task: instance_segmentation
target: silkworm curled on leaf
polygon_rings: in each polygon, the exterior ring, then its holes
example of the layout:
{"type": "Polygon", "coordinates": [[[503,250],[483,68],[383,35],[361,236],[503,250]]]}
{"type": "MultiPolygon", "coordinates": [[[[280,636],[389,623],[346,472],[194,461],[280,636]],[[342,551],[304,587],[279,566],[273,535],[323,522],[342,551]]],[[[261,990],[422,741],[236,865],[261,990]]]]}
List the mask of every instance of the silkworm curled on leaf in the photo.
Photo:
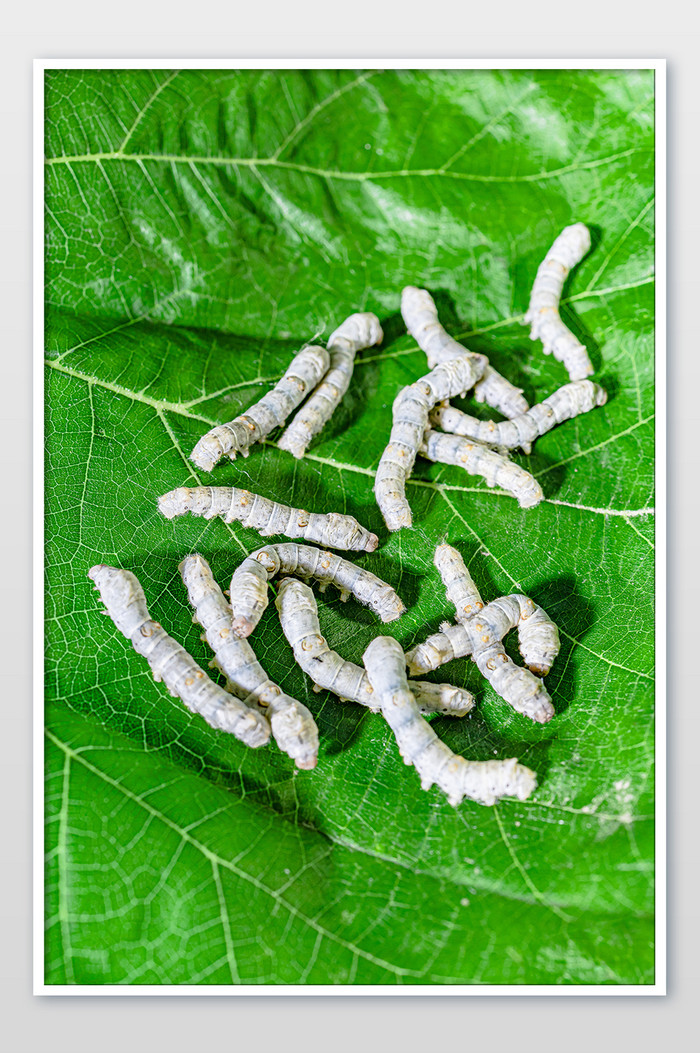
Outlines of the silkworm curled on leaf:
{"type": "Polygon", "coordinates": [[[321,431],[346,393],[353,373],[355,355],[359,350],[381,342],[383,335],[379,320],[373,313],[353,313],[331,334],[327,346],[330,356],[330,368],[319,384],[282,434],[277,444],[279,448],[289,452],[297,459],[301,458],[315,435],[321,431]]]}
{"type": "Polygon", "coordinates": [[[222,456],[227,455],[233,460],[238,452],[247,457],[250,445],[258,442],[277,427],[283,424],[291,412],[318,382],[328,369],[329,357],[326,349],[316,346],[310,346],[299,351],[282,377],[272,389],[242,415],[229,422],[215,427],[201,437],[192,451],[191,460],[204,471],[211,471],[222,456]]]}
{"type": "Polygon", "coordinates": [[[190,512],[208,519],[220,516],[225,522],[238,521],[246,527],[257,530],[263,537],[279,534],[294,538],[299,537],[322,546],[354,551],[374,551],[378,543],[378,537],[360,525],[354,517],[337,513],[312,513],[269,500],[246,490],[232,487],[215,487],[204,486],[192,488],[186,487],[177,488],[158,498],[159,511],[169,519],[190,512]]]}
{"type": "Polygon", "coordinates": [[[264,547],[250,554],[234,572],[231,582],[230,593],[233,616],[232,628],[236,636],[247,637],[253,631],[268,604],[268,582],[279,573],[304,578],[313,578],[321,583],[321,591],[330,584],[338,586],[343,600],[352,594],[361,604],[370,608],[384,622],[394,621],[405,611],[405,606],[394,590],[375,575],[331,552],[310,546],[286,543],[264,547]]]}
{"type": "Polygon", "coordinates": [[[429,429],[420,448],[421,455],[432,461],[461,467],[469,474],[482,476],[489,487],[500,487],[513,495],[522,508],[530,508],[544,499],[544,493],[533,475],[507,457],[480,443],[457,435],[439,432],[429,429]]]}
{"type": "MultiPolygon", "coordinates": [[[[481,598],[459,552],[451,546],[441,545],[436,550],[435,561],[444,583],[448,599],[455,604],[457,618],[464,628],[467,639],[462,646],[453,638],[449,641],[453,650],[469,653],[479,669],[497,693],[515,709],[538,723],[545,723],[554,716],[554,709],[545,686],[530,670],[519,667],[507,655],[501,642],[506,632],[517,625],[519,629],[519,647],[528,665],[542,674],[548,671],[559,649],[558,630],[549,617],[527,597],[516,595],[500,598],[472,613],[464,601],[465,595],[481,602],[481,598]],[[534,619],[529,628],[526,624],[530,618],[534,619]]],[[[416,655],[410,654],[410,668],[423,668],[416,655]]],[[[432,647],[439,653],[442,645],[433,638],[432,647]]],[[[419,657],[424,661],[431,653],[425,649],[419,657]]]]}
{"type": "Polygon", "coordinates": [[[393,532],[412,524],[412,516],[410,506],[405,495],[405,488],[428,425],[430,411],[437,403],[461,393],[472,387],[485,368],[487,361],[483,356],[470,354],[465,351],[462,355],[453,357],[441,364],[415,383],[403,389],[395,399],[392,410],[393,420],[389,443],[382,454],[375,478],[374,493],[388,529],[393,532]]]}
{"type": "MultiPolygon", "coordinates": [[[[354,663],[344,660],[339,653],[331,649],[321,632],[316,601],[312,589],[294,578],[284,578],[279,584],[275,602],[284,634],[293,650],[296,661],[310,677],[317,688],[331,691],[342,699],[355,701],[375,712],[380,708],[364,669],[354,663]]],[[[469,692],[449,685],[412,682],[411,687],[421,712],[463,717],[474,706],[474,698],[469,692]]]]}
{"type": "Polygon", "coordinates": [[[87,573],[94,582],[109,615],[121,633],[129,639],[137,653],[146,658],[156,681],[163,681],[171,694],[177,697],[193,712],[198,714],[213,727],[230,733],[249,746],[257,747],[269,742],[270,724],[261,714],[249,708],[207,677],[187,651],[164,631],[162,626],[150,618],[143,591],[135,575],[128,571],[104,565],[95,565],[87,573]]]}
{"type": "Polygon", "coordinates": [[[187,557],[180,565],[179,569],[191,603],[195,610],[195,619],[204,629],[205,637],[215,656],[213,663],[227,678],[227,688],[249,706],[253,705],[269,719],[273,736],[279,748],[290,756],[300,769],[308,770],[316,767],[319,744],[318,728],[309,710],[300,702],[284,693],[279,686],[269,679],[248,642],[234,636],[231,627],[231,609],[215,580],[207,561],[198,553],[187,557]]]}
{"type": "Polygon", "coordinates": [[[589,230],[582,222],[566,227],[555,240],[538,269],[524,322],[531,324],[530,339],[542,339],[544,354],[553,354],[556,359],[564,364],[572,381],[582,380],[594,371],[586,349],[562,321],[559,312],[560,299],[564,283],[569,272],[589,251],[591,242],[589,230]]]}
{"type": "Polygon", "coordinates": [[[532,442],[559,424],[604,404],[607,400],[607,394],[601,386],[587,379],[566,384],[522,415],[510,420],[497,422],[478,420],[447,404],[437,406],[432,412],[430,418],[431,422],[449,433],[465,437],[478,442],[500,447],[513,448],[520,447],[528,452],[532,442]]]}
{"type": "Polygon", "coordinates": [[[369,680],[380,703],[382,714],[393,732],[405,763],[416,768],[424,790],[435,784],[446,793],[450,804],[456,806],[465,797],[486,805],[492,805],[505,796],[515,796],[522,800],[528,799],[536,785],[536,778],[531,770],[519,764],[515,758],[501,761],[469,761],[453,752],[438,738],[433,729],[421,716],[406,678],[404,654],[398,642],[389,637],[376,637],[366,650],[363,659],[369,680]]]}

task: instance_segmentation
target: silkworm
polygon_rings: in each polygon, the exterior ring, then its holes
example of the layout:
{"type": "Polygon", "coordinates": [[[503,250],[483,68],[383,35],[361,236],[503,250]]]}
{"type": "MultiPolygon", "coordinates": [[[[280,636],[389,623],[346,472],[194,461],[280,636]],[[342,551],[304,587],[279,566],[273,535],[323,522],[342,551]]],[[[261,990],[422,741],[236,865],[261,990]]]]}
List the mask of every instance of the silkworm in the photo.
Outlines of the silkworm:
{"type": "Polygon", "coordinates": [[[185,649],[167,634],[160,624],[150,618],[142,588],[135,575],[128,571],[104,565],[95,565],[88,571],[88,575],[94,582],[109,615],[121,633],[129,639],[137,653],[146,658],[157,682],[163,681],[172,695],[179,698],[190,711],[198,714],[213,727],[230,733],[250,747],[262,746],[270,740],[270,726],[265,717],[250,708],[213,682],[199,667],[185,649]]]}
{"type": "Polygon", "coordinates": [[[452,751],[439,739],[431,726],[422,718],[406,677],[404,655],[399,643],[391,637],[376,637],[362,655],[370,683],[379,700],[382,714],[392,730],[405,763],[416,768],[423,789],[428,789],[435,783],[446,794],[451,805],[456,806],[465,797],[486,805],[492,805],[505,796],[514,796],[522,800],[528,799],[537,784],[535,774],[512,758],[501,761],[469,761],[452,751]]]}
{"type": "MultiPolygon", "coordinates": [[[[481,598],[459,552],[451,546],[441,545],[436,549],[435,562],[443,581],[449,601],[455,605],[457,619],[464,627],[474,662],[498,694],[514,708],[536,722],[545,723],[555,715],[549,694],[541,681],[529,670],[515,665],[506,653],[501,642],[506,632],[517,625],[522,627],[519,633],[519,647],[528,665],[547,673],[559,649],[558,631],[551,619],[526,596],[515,595],[498,599],[473,613],[464,602],[466,596],[475,605],[475,597],[481,598]],[[524,624],[534,616],[531,630],[524,624]]],[[[412,655],[411,667],[416,665],[412,655]]]]}
{"type": "Polygon", "coordinates": [[[564,364],[572,381],[582,380],[594,371],[586,349],[561,319],[559,312],[559,304],[564,283],[569,272],[589,251],[591,242],[589,230],[582,222],[565,228],[555,240],[538,269],[524,322],[531,324],[530,339],[542,339],[544,354],[553,354],[556,359],[564,364]]]}
{"type": "Polygon", "coordinates": [[[239,521],[246,527],[257,530],[263,537],[279,534],[294,538],[300,537],[325,547],[356,551],[374,551],[378,544],[378,537],[360,525],[354,517],[337,513],[312,513],[269,500],[246,490],[230,487],[214,487],[204,486],[194,488],[180,487],[158,498],[159,511],[169,519],[190,512],[208,519],[219,517],[226,522],[239,521]]]}
{"type": "Polygon", "coordinates": [[[544,494],[540,485],[530,473],[505,456],[480,443],[456,435],[439,432],[429,429],[420,448],[421,455],[432,461],[461,467],[470,474],[482,476],[489,487],[498,486],[515,496],[521,508],[529,508],[543,500],[544,494]]]}
{"type": "MultiPolygon", "coordinates": [[[[279,584],[275,602],[284,634],[293,650],[296,661],[312,680],[316,690],[330,690],[344,700],[354,701],[377,713],[380,708],[364,669],[354,663],[344,660],[339,653],[331,649],[321,632],[316,601],[312,590],[306,585],[292,578],[284,578],[279,584]]],[[[472,709],[475,701],[470,692],[449,685],[412,682],[411,688],[422,713],[436,713],[461,717],[472,709]]]]}
{"type": "Polygon", "coordinates": [[[227,689],[243,700],[246,705],[255,707],[269,719],[272,733],[279,748],[293,759],[297,767],[304,770],[313,769],[317,763],[319,743],[318,729],[312,715],[304,705],[287,694],[267,676],[249,643],[234,636],[231,627],[231,609],[215,580],[207,562],[199,553],[188,556],[180,565],[179,569],[191,603],[195,610],[195,620],[203,627],[205,637],[215,656],[213,663],[227,678],[227,689]]]}
{"type": "Polygon", "coordinates": [[[321,431],[346,393],[353,373],[355,355],[359,350],[381,342],[384,336],[378,319],[373,313],[353,313],[331,334],[327,346],[330,356],[330,368],[310,397],[298,412],[282,434],[277,444],[280,449],[290,452],[297,459],[302,458],[314,436],[321,431]]]}
{"type": "Polygon", "coordinates": [[[415,383],[403,389],[395,399],[392,410],[393,420],[389,443],[382,454],[375,478],[374,493],[388,529],[392,532],[412,524],[412,513],[405,495],[405,488],[428,425],[430,412],[435,404],[470,389],[482,373],[487,363],[485,356],[463,353],[437,366],[429,373],[415,383]]]}
{"type": "Polygon", "coordinates": [[[532,442],[559,424],[604,404],[607,400],[607,394],[601,386],[588,380],[579,380],[565,385],[520,416],[510,420],[497,422],[478,420],[449,405],[438,406],[431,412],[430,421],[447,432],[469,438],[478,442],[508,448],[520,447],[528,451],[532,442]]]}
{"type": "MultiPolygon", "coordinates": [[[[408,331],[412,335],[426,355],[430,368],[456,357],[475,354],[451,337],[439,322],[436,305],[427,290],[408,286],[402,290],[401,303],[401,313],[408,331]]],[[[487,362],[483,374],[475,383],[474,392],[477,401],[483,402],[509,417],[518,415],[528,410],[528,404],[522,395],[522,390],[513,385],[487,362]]]]}
{"type": "Polygon", "coordinates": [[[340,589],[342,601],[351,594],[362,604],[370,608],[384,622],[394,621],[405,611],[405,606],[394,590],[375,575],[331,552],[309,546],[290,543],[282,543],[264,547],[250,554],[234,572],[231,582],[230,595],[233,614],[232,628],[235,635],[245,638],[253,631],[268,603],[268,582],[279,573],[305,578],[314,578],[321,583],[321,592],[330,584],[335,584],[340,589]]]}
{"type": "Polygon", "coordinates": [[[329,368],[329,353],[322,347],[310,346],[299,351],[286,371],[276,385],[242,415],[209,431],[198,441],[189,458],[204,471],[211,471],[222,456],[227,455],[233,460],[238,452],[248,457],[249,446],[258,442],[278,426],[282,425],[292,411],[318,382],[329,368]]]}

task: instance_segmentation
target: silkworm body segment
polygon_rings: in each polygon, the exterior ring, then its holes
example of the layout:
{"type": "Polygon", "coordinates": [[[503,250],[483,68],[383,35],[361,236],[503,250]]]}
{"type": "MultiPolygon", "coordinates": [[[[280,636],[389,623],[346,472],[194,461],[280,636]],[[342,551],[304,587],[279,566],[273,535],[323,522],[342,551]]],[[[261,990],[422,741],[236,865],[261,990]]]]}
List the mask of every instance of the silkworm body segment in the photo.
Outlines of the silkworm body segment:
{"type": "Polygon", "coordinates": [[[601,386],[589,380],[579,380],[565,385],[521,415],[510,420],[496,422],[479,420],[447,404],[438,405],[430,415],[431,422],[449,433],[465,437],[477,442],[507,448],[521,448],[528,452],[533,441],[558,425],[607,402],[607,394],[601,386]]]}
{"type": "MultiPolygon", "coordinates": [[[[346,660],[329,647],[321,632],[316,601],[312,590],[306,585],[292,578],[285,578],[279,584],[275,602],[283,631],[293,650],[296,661],[320,689],[330,690],[342,699],[355,701],[377,713],[380,707],[364,668],[346,660]]],[[[469,692],[447,685],[413,683],[411,686],[421,712],[458,716],[464,716],[474,706],[474,698],[469,692]]]]}
{"type": "MultiPolygon", "coordinates": [[[[496,600],[472,614],[466,608],[462,597],[480,597],[459,552],[450,545],[441,545],[436,549],[435,562],[443,580],[449,600],[455,604],[457,620],[462,624],[466,639],[451,639],[449,643],[453,650],[471,654],[473,660],[497,693],[515,709],[538,723],[545,723],[555,715],[548,691],[530,668],[524,669],[514,664],[502,646],[502,638],[512,627],[519,626],[519,646],[528,666],[544,675],[548,671],[559,649],[558,629],[542,609],[527,597],[516,594],[496,600]]],[[[423,670],[425,662],[448,651],[442,642],[432,637],[431,642],[432,651],[423,644],[423,650],[410,656],[411,666],[423,670]]]]}
{"type": "MultiPolygon", "coordinates": [[[[426,355],[430,368],[464,354],[474,354],[450,336],[439,322],[436,305],[427,290],[409,286],[402,290],[401,313],[408,330],[426,355]]],[[[528,404],[520,389],[516,387],[487,363],[481,376],[474,385],[474,396],[478,402],[484,402],[508,417],[514,417],[527,411],[528,404]]]]}
{"type": "Polygon", "coordinates": [[[469,474],[482,476],[489,487],[499,487],[514,495],[522,509],[532,507],[544,499],[544,494],[541,487],[532,474],[505,456],[479,442],[456,435],[428,429],[420,449],[421,454],[431,461],[459,466],[469,474]]]}
{"type": "Polygon", "coordinates": [[[233,615],[233,630],[236,635],[246,637],[253,631],[267,605],[268,582],[279,572],[303,578],[313,578],[321,583],[322,589],[331,583],[340,588],[342,600],[352,594],[361,604],[370,608],[384,622],[395,620],[404,612],[405,606],[394,590],[375,575],[331,552],[309,546],[290,543],[283,543],[264,547],[249,555],[233,574],[230,592],[233,615]]]}
{"type": "Polygon", "coordinates": [[[477,402],[486,404],[499,412],[507,418],[514,418],[526,412],[530,406],[522,393],[522,389],[516,387],[490,365],[485,368],[484,374],[474,387],[474,396],[477,402]]]}
{"type": "Polygon", "coordinates": [[[428,424],[430,411],[437,403],[468,390],[482,374],[487,363],[485,356],[469,354],[464,348],[463,353],[440,364],[417,382],[403,389],[393,403],[393,423],[389,442],[381,457],[375,478],[374,491],[376,499],[389,530],[395,531],[412,523],[411,509],[405,495],[406,482],[411,473],[428,424]]]}

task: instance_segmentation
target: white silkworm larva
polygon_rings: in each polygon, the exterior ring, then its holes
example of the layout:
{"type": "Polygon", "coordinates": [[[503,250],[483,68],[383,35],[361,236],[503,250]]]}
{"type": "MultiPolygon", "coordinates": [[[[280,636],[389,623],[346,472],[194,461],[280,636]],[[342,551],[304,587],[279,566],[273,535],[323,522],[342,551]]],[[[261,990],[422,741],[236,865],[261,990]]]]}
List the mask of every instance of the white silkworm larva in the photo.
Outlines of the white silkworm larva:
{"type": "Polygon", "coordinates": [[[525,801],[536,787],[536,775],[513,758],[501,761],[469,761],[452,751],[438,738],[433,729],[421,716],[406,678],[404,653],[397,641],[389,637],[376,637],[365,651],[363,659],[371,685],[379,699],[382,713],[393,732],[405,763],[416,768],[423,789],[429,789],[434,783],[446,793],[450,804],[456,807],[464,797],[491,806],[505,796],[514,796],[525,801]]]}
{"type": "Polygon", "coordinates": [[[444,625],[440,633],[434,634],[406,654],[407,664],[412,675],[433,670],[451,660],[471,654],[472,650],[471,638],[462,624],[484,608],[483,601],[465,565],[460,553],[450,544],[437,545],[434,555],[434,563],[439,572],[446,590],[448,600],[455,606],[460,624],[456,626],[444,625]]]}
{"type": "Polygon", "coordinates": [[[213,727],[230,733],[250,747],[266,745],[270,736],[270,725],[265,718],[213,682],[200,668],[187,651],[164,631],[161,625],[150,618],[147,608],[145,596],[136,576],[131,572],[104,565],[97,565],[88,570],[88,575],[94,582],[108,613],[121,633],[129,639],[137,653],[146,658],[157,682],[163,681],[172,695],[179,698],[191,711],[198,714],[213,727]]]}
{"type": "Polygon", "coordinates": [[[412,471],[417,452],[423,441],[428,424],[430,411],[437,403],[461,393],[472,387],[485,368],[487,360],[484,356],[465,353],[437,366],[425,376],[399,393],[392,407],[393,421],[389,442],[380,459],[375,478],[374,493],[388,529],[392,532],[411,525],[413,516],[405,494],[406,483],[412,471]]]}
{"type": "Polygon", "coordinates": [[[580,380],[563,386],[522,415],[510,420],[497,422],[478,420],[447,404],[435,407],[430,416],[431,423],[441,428],[446,432],[466,437],[475,441],[495,446],[510,448],[520,447],[528,452],[532,442],[559,424],[604,404],[607,400],[607,394],[601,386],[589,380],[580,380]]]}
{"type": "Polygon", "coordinates": [[[227,689],[239,697],[249,706],[254,705],[269,719],[273,736],[279,748],[293,759],[297,767],[303,770],[313,769],[317,762],[319,743],[318,728],[309,710],[297,700],[284,693],[279,686],[269,679],[248,642],[234,636],[231,627],[231,609],[215,580],[207,561],[198,553],[187,557],[180,565],[179,569],[191,603],[195,610],[195,619],[204,629],[205,637],[215,655],[213,663],[227,678],[227,689]]]}
{"type": "Polygon", "coordinates": [[[564,364],[572,381],[582,380],[594,371],[586,349],[564,323],[559,315],[559,304],[564,283],[569,272],[589,251],[591,242],[589,230],[582,222],[565,228],[555,240],[538,269],[524,322],[531,324],[530,339],[541,339],[544,353],[553,354],[556,359],[564,364]]]}
{"type": "Polygon", "coordinates": [[[456,435],[428,430],[420,449],[421,455],[432,461],[461,467],[470,474],[482,476],[489,487],[499,486],[514,496],[522,508],[533,507],[543,500],[544,494],[540,485],[530,473],[505,456],[480,443],[456,435]]]}
{"type": "Polygon", "coordinates": [[[233,460],[238,452],[248,455],[250,445],[258,442],[278,426],[282,425],[292,411],[325,374],[329,365],[329,354],[323,347],[310,346],[299,351],[286,371],[276,385],[242,415],[229,422],[215,427],[199,439],[189,458],[204,471],[211,471],[222,456],[227,455],[233,460]]]}
{"type": "Polygon", "coordinates": [[[499,601],[493,601],[465,625],[472,642],[472,658],[481,672],[500,696],[516,710],[538,723],[546,723],[555,715],[549,694],[541,681],[529,670],[516,665],[505,652],[502,642],[504,614],[499,601]]]}
{"type": "Polygon", "coordinates": [[[178,488],[158,498],[159,511],[169,519],[190,512],[208,519],[219,517],[226,522],[239,521],[246,527],[257,530],[263,537],[279,534],[294,538],[299,537],[322,546],[354,551],[374,551],[378,544],[378,537],[361,526],[354,517],[337,513],[312,513],[269,500],[246,490],[230,487],[214,487],[205,486],[193,488],[185,487],[178,488]]]}
{"type": "Polygon", "coordinates": [[[380,343],[384,336],[378,319],[373,313],[353,313],[331,334],[327,346],[330,356],[330,368],[322,380],[282,434],[277,444],[279,448],[291,453],[297,459],[302,458],[314,436],[321,431],[346,393],[353,373],[355,355],[361,349],[380,343]]]}
{"type": "Polygon", "coordinates": [[[540,680],[529,670],[515,665],[506,653],[501,642],[506,632],[521,621],[525,622],[539,610],[540,615],[533,624],[533,631],[525,630],[525,639],[520,638],[521,652],[527,662],[547,671],[558,651],[559,644],[557,628],[548,616],[527,597],[504,597],[489,604],[474,613],[465,610],[464,596],[481,598],[459,552],[451,546],[441,544],[436,551],[435,562],[443,580],[448,598],[456,606],[456,617],[463,625],[469,638],[472,659],[497,693],[515,709],[538,723],[545,723],[555,715],[549,694],[540,680]]]}
{"type": "MultiPolygon", "coordinates": [[[[335,651],[331,649],[321,632],[316,601],[313,592],[308,586],[293,578],[285,578],[279,584],[275,602],[284,634],[293,650],[296,661],[314,682],[316,690],[330,690],[344,700],[355,701],[376,713],[380,708],[364,669],[354,663],[345,660],[335,651]]],[[[475,701],[470,692],[448,685],[412,682],[411,688],[422,713],[436,713],[461,717],[472,709],[475,701]]]]}
{"type": "Polygon", "coordinates": [[[246,637],[253,631],[268,603],[268,582],[278,573],[319,580],[322,592],[329,583],[338,586],[343,601],[351,594],[362,604],[370,608],[384,622],[394,621],[405,611],[405,606],[394,590],[375,575],[331,552],[310,546],[286,543],[264,547],[250,554],[234,572],[231,582],[230,595],[233,614],[233,631],[237,636],[246,637]]]}

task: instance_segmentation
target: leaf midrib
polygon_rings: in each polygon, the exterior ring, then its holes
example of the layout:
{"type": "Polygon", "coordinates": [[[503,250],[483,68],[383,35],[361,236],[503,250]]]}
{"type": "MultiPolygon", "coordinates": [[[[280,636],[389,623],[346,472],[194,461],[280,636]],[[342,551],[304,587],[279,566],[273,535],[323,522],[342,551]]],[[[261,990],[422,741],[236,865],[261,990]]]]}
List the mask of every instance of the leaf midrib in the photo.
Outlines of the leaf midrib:
{"type": "Polygon", "coordinates": [[[501,183],[514,184],[544,181],[612,164],[636,153],[649,153],[645,147],[633,147],[615,154],[585,162],[576,162],[557,168],[519,175],[505,175],[458,172],[445,168],[407,170],[401,169],[358,172],[337,170],[328,170],[272,157],[263,158],[188,156],[173,154],[128,154],[117,151],[98,152],[84,155],[63,155],[45,159],[46,166],[94,163],[99,166],[104,162],[115,162],[182,164],[193,166],[238,167],[254,169],[265,167],[287,170],[328,180],[363,182],[401,178],[440,178],[479,183],[501,183]]]}

